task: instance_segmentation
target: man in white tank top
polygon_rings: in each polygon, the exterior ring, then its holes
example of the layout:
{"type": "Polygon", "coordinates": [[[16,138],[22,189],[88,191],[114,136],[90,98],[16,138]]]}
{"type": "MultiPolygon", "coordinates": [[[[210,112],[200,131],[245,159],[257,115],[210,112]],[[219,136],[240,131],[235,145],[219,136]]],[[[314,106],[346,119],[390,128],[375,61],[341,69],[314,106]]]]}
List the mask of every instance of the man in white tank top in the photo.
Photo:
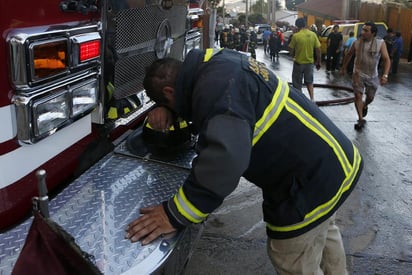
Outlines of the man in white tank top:
{"type": "Polygon", "coordinates": [[[379,85],[385,85],[388,81],[388,75],[390,68],[390,59],[384,40],[376,38],[377,28],[373,22],[366,22],[362,28],[361,37],[355,41],[343,61],[343,65],[341,69],[341,75],[344,75],[349,62],[355,53],[354,67],[352,77],[352,83],[355,96],[355,106],[358,116],[358,121],[355,125],[355,129],[358,130],[362,129],[366,122],[364,118],[367,114],[368,106],[373,100],[379,85]],[[378,76],[378,66],[380,58],[382,58],[383,63],[383,73],[381,77],[378,76]],[[365,99],[363,102],[363,93],[367,94],[365,99]]]}

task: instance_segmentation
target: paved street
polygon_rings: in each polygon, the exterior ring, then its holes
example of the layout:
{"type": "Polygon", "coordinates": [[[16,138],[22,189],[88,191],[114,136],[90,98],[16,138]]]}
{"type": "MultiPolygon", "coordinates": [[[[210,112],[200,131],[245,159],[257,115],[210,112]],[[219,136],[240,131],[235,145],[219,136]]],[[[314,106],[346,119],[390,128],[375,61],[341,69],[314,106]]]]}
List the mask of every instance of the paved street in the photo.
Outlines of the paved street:
{"type": "MultiPolygon", "coordinates": [[[[320,107],[359,148],[364,158],[365,167],[357,187],[338,213],[337,220],[342,232],[347,256],[349,274],[412,274],[412,112],[412,65],[402,62],[397,76],[390,75],[388,86],[380,87],[374,102],[370,105],[365,129],[361,132],[355,131],[353,125],[357,118],[353,104],[320,107]]],[[[192,258],[187,267],[186,274],[238,274],[242,275],[267,274],[275,274],[266,254],[265,224],[262,219],[261,208],[261,190],[242,179],[238,188],[227,198],[225,202],[207,221],[203,235],[196,245],[192,258]]],[[[292,61],[286,54],[282,54],[278,63],[273,63],[259,50],[257,56],[258,61],[264,62],[284,80],[291,81],[292,61]]],[[[342,77],[337,73],[327,76],[324,65],[320,71],[315,72],[315,83],[328,84],[351,87],[350,78],[342,77]]],[[[354,96],[348,91],[319,88],[315,90],[315,100],[329,100],[354,96]]]]}

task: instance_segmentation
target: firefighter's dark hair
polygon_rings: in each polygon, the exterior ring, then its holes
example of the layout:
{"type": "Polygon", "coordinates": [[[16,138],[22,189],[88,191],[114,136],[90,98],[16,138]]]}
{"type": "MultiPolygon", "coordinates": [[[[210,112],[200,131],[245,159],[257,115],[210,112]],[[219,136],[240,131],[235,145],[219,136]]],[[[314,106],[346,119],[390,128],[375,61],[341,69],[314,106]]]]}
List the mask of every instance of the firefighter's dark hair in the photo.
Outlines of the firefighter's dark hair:
{"type": "Polygon", "coordinates": [[[182,63],[181,61],[171,58],[165,58],[154,61],[150,66],[146,68],[146,73],[145,77],[143,81],[143,85],[147,95],[155,102],[160,105],[168,103],[162,91],[165,86],[169,86],[174,88],[176,83],[177,74],[182,63]]]}
{"type": "Polygon", "coordinates": [[[371,21],[366,21],[364,25],[372,27],[371,28],[371,33],[375,36],[377,35],[377,31],[378,31],[377,27],[375,23],[371,21]]]}

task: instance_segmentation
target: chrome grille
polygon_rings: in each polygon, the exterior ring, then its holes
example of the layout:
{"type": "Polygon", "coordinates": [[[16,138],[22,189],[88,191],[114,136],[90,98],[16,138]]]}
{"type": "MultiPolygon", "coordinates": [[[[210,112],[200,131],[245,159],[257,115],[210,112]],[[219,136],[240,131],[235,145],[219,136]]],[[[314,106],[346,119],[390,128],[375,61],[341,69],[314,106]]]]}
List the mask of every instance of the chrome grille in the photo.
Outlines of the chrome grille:
{"type": "Polygon", "coordinates": [[[136,9],[126,9],[120,10],[109,22],[109,29],[115,29],[115,38],[112,45],[109,45],[108,49],[114,49],[113,56],[115,57],[114,62],[114,74],[113,78],[115,87],[114,98],[119,99],[134,94],[143,89],[142,83],[144,76],[145,68],[151,64],[156,58],[155,51],[156,37],[159,26],[166,18],[171,26],[171,36],[174,41],[170,51],[170,56],[179,59],[183,59],[183,54],[185,30],[185,19],[187,11],[186,7],[183,2],[182,5],[175,5],[169,10],[163,10],[154,5],[136,9]]]}

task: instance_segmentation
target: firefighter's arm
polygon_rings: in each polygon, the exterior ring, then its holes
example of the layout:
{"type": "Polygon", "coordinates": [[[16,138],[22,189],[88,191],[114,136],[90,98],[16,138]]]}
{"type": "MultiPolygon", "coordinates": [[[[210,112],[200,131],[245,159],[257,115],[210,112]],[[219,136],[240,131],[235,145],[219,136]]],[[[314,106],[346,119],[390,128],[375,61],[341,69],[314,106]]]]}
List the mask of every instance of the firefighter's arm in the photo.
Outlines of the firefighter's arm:
{"type": "Polygon", "coordinates": [[[204,221],[210,213],[220,206],[226,196],[230,194],[237,186],[241,176],[248,167],[251,153],[251,129],[249,125],[246,121],[239,118],[227,115],[217,115],[209,121],[205,131],[201,131],[199,139],[199,153],[197,158],[193,161],[191,173],[183,185],[174,196],[173,198],[169,200],[165,209],[172,223],[176,227],[183,227],[195,223],[200,223],[204,221]]]}

